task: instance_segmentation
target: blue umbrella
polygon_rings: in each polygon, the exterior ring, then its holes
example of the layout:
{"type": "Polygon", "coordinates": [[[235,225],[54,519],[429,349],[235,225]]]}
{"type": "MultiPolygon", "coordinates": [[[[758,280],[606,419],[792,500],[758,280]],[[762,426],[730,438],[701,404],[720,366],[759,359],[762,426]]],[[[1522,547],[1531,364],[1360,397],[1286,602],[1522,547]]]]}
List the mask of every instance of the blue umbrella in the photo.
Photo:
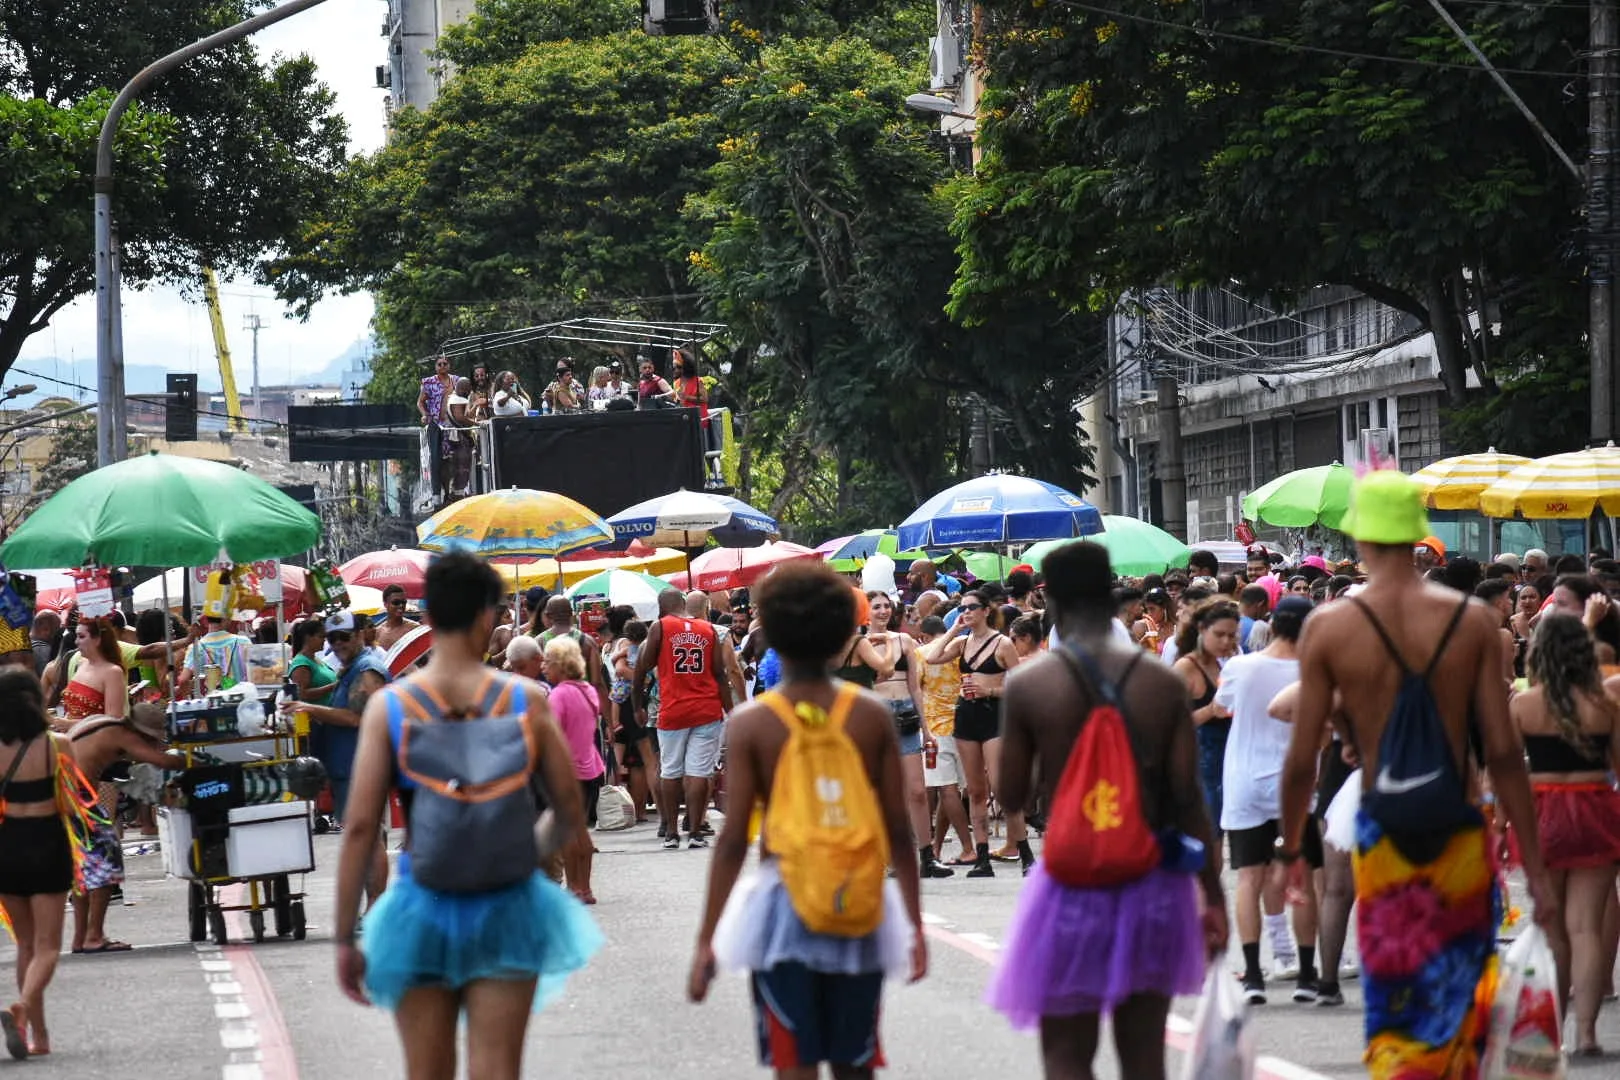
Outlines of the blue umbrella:
{"type": "Polygon", "coordinates": [[[955,485],[928,500],[899,525],[898,542],[902,548],[1009,543],[1083,536],[1103,532],[1103,523],[1098,509],[1062,488],[1039,480],[1011,474],[991,474],[955,485]]]}
{"type": "Polygon", "coordinates": [[[735,498],[708,492],[682,490],[640,503],[606,519],[614,534],[614,547],[623,546],[638,539],[652,546],[702,547],[711,536],[723,547],[756,547],[778,533],[778,523],[768,515],[735,498]]]}

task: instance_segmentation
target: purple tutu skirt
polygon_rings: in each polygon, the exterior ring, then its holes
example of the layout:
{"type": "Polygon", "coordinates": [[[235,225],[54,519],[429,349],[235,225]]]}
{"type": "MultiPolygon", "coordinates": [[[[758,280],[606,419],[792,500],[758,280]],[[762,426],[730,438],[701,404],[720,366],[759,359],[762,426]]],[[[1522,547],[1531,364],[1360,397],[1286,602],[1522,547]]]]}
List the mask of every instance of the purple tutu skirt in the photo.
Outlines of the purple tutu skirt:
{"type": "Polygon", "coordinates": [[[1057,884],[1037,863],[1023,885],[986,1000],[1019,1030],[1037,1029],[1042,1017],[1109,1013],[1119,1003],[1135,995],[1149,993],[1170,996],[1199,993],[1204,979],[1206,956],[1196,875],[1156,869],[1136,882],[1114,888],[1078,889],[1057,884]]]}

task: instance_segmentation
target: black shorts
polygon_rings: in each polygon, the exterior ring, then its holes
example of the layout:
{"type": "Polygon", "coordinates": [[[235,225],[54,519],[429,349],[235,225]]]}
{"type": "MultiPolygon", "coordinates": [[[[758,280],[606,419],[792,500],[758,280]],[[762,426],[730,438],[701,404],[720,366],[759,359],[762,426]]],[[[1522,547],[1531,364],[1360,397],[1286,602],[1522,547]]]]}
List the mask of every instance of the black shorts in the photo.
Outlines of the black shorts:
{"type": "MultiPolygon", "coordinates": [[[[1279,821],[1272,820],[1256,827],[1228,832],[1231,854],[1231,864],[1234,869],[1271,864],[1275,855],[1275,846],[1279,833],[1279,821]]],[[[1320,869],[1323,864],[1323,853],[1320,832],[1315,818],[1308,816],[1300,847],[1301,857],[1311,869],[1320,869]]]]}
{"type": "Polygon", "coordinates": [[[598,798],[603,788],[605,780],[605,773],[589,780],[580,781],[586,819],[589,826],[594,827],[597,823],[597,808],[598,798]]]}
{"type": "Polygon", "coordinates": [[[0,822],[0,894],[23,897],[68,892],[74,887],[74,861],[67,830],[61,818],[53,814],[45,817],[20,817],[13,815],[0,822]]]}
{"type": "Polygon", "coordinates": [[[1319,767],[1319,778],[1317,792],[1316,817],[1324,816],[1333,799],[1354,770],[1343,759],[1343,742],[1334,738],[1323,752],[1319,767]]]}
{"type": "Polygon", "coordinates": [[[955,708],[955,720],[954,737],[960,742],[983,743],[1000,736],[1000,715],[999,700],[994,698],[977,698],[973,699],[958,699],[955,708]]]}

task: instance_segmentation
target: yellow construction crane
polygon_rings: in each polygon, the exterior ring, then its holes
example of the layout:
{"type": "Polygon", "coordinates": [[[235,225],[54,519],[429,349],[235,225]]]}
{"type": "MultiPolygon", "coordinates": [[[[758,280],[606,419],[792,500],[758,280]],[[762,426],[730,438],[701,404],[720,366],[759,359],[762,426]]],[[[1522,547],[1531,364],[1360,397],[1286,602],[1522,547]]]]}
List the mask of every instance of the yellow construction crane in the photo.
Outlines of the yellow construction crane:
{"type": "Polygon", "coordinates": [[[204,294],[213,334],[229,425],[232,431],[242,432],[248,428],[243,417],[223,321],[216,276],[211,267],[203,267],[202,272],[204,294]]]}

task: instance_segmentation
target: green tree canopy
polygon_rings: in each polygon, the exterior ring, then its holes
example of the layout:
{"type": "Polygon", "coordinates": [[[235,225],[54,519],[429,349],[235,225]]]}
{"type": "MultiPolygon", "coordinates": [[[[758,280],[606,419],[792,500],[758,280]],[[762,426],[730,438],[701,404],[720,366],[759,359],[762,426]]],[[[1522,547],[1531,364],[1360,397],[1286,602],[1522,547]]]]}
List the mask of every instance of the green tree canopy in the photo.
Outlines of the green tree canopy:
{"type": "MultiPolygon", "coordinates": [[[[346,151],[346,128],[307,56],[260,64],[249,44],[244,43],[200,57],[155,84],[120,125],[114,202],[126,282],[190,282],[203,262],[223,271],[253,270],[307,220],[322,216],[346,151]]],[[[9,135],[0,155],[0,223],[0,294],[0,374],[11,366],[29,335],[43,329],[62,306],[93,288],[91,183],[97,133],[113,93],[152,60],[249,15],[258,5],[248,0],[154,4],[123,0],[68,0],[48,4],[0,0],[0,121],[9,135]]]]}
{"type": "MultiPolygon", "coordinates": [[[[984,32],[976,47],[987,78],[978,181],[958,206],[954,229],[961,243],[953,311],[968,323],[1031,291],[1076,309],[1105,307],[1124,291],[1166,282],[1224,284],[1254,296],[1290,297],[1320,283],[1344,284],[1417,318],[1433,332],[1448,401],[1463,406],[1470,369],[1487,388],[1559,359],[1558,343],[1579,345],[1578,305],[1548,303],[1548,285],[1574,281],[1580,187],[1427,4],[1333,0],[1204,4],[1089,3],[983,0],[984,32]],[[1474,311],[1501,313],[1493,334],[1469,323],[1474,311]],[[1548,315],[1562,320],[1549,336],[1548,315]]],[[[1584,95],[1568,93],[1587,16],[1573,5],[1476,4],[1451,8],[1563,146],[1577,153],[1584,140],[1584,95]]]]}

